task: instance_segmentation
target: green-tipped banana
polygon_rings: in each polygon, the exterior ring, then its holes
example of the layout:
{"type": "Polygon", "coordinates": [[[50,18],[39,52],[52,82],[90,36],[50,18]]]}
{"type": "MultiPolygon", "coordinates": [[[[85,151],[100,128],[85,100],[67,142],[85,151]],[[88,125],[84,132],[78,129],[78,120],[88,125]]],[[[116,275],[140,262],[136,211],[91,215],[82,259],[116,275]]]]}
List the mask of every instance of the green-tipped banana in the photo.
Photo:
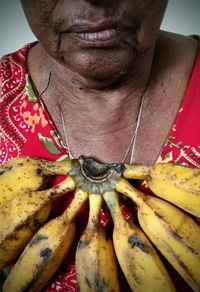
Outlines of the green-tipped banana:
{"type": "Polygon", "coordinates": [[[123,176],[130,179],[146,179],[148,185],[151,190],[158,196],[174,204],[195,216],[200,217],[200,169],[178,165],[179,164],[165,163],[158,163],[152,166],[138,165],[125,165],[125,170],[123,176]]]}
{"type": "Polygon", "coordinates": [[[53,175],[58,174],[62,175],[67,175],[71,167],[71,160],[59,161],[51,161],[34,158],[26,156],[26,157],[20,156],[22,157],[17,157],[9,161],[0,167],[0,207],[15,196],[20,195],[25,192],[31,191],[40,190],[45,186],[48,180],[49,175],[53,175]]]}
{"type": "Polygon", "coordinates": [[[60,216],[50,221],[41,227],[25,248],[21,256],[17,262],[14,268],[6,280],[3,286],[3,292],[30,291],[41,291],[41,290],[56,271],[69,251],[74,239],[75,229],[74,218],[81,207],[88,197],[86,193],[79,189],[77,189],[74,198],[66,211],[60,216]]]}
{"type": "Polygon", "coordinates": [[[50,202],[54,199],[59,196],[75,189],[75,184],[72,178],[67,177],[63,182],[56,186],[49,189],[44,190],[25,193],[20,196],[16,196],[3,205],[0,209],[0,223],[1,221],[0,230],[0,269],[17,259],[17,258],[27,243],[41,225],[47,220],[50,210],[51,206],[50,202]]]}
{"type": "Polygon", "coordinates": [[[90,194],[89,197],[90,207],[88,224],[79,241],[76,253],[76,266],[77,278],[80,291],[87,292],[99,291],[106,292],[115,292],[120,291],[118,281],[117,264],[112,243],[111,239],[107,238],[105,233],[101,226],[99,214],[103,199],[100,194],[90,194]]]}
{"type": "Polygon", "coordinates": [[[138,207],[138,216],[139,222],[143,230],[153,243],[192,288],[196,291],[200,291],[200,228],[187,214],[171,204],[159,198],[152,196],[148,196],[137,190],[129,183],[125,179],[121,179],[119,183],[116,185],[116,189],[133,200],[138,207]]]}
{"type": "Polygon", "coordinates": [[[155,250],[150,242],[141,229],[134,224],[127,222],[123,216],[119,206],[118,193],[114,192],[108,192],[104,194],[104,198],[110,210],[114,223],[113,240],[114,246],[118,261],[127,280],[130,286],[133,291],[137,291],[146,292],[146,291],[159,292],[157,291],[163,292],[176,291],[169,276],[165,268],[155,250]]]}

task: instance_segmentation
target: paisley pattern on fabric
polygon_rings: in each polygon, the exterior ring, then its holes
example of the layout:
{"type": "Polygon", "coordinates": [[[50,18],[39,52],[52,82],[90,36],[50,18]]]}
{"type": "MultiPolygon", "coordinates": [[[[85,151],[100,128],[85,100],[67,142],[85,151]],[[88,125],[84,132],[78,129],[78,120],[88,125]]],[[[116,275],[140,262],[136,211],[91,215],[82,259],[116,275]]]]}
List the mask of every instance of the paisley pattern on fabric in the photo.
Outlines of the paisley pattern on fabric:
{"type": "MultiPolygon", "coordinates": [[[[68,156],[68,151],[61,138],[42,101],[35,90],[27,71],[27,54],[29,49],[36,44],[35,42],[26,46],[15,53],[5,56],[0,67],[0,79],[2,82],[2,90],[0,98],[0,165],[17,156],[24,155],[28,155],[47,159],[51,160],[64,159],[68,156]]],[[[189,83],[178,114],[164,145],[158,161],[169,162],[174,162],[195,167],[200,167],[200,49],[199,49],[189,83]]],[[[59,291],[78,292],[74,259],[70,259],[54,276],[43,291],[52,292],[59,291]]],[[[121,206],[124,215],[129,221],[134,220],[134,214],[124,202],[121,206]]],[[[101,215],[101,220],[102,224],[106,229],[109,225],[110,217],[106,210],[102,210],[101,215]]],[[[4,274],[8,274],[8,269],[4,269],[4,274]]],[[[54,183],[60,179],[58,178],[54,183]]]]}

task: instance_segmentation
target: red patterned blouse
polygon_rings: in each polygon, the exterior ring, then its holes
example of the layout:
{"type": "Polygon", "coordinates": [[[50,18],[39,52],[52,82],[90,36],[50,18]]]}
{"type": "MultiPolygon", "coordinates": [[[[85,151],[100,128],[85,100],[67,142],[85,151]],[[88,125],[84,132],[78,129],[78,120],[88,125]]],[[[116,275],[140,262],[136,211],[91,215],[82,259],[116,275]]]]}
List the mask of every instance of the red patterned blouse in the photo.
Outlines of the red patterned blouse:
{"type": "MultiPolygon", "coordinates": [[[[64,159],[68,156],[68,151],[61,138],[41,99],[34,90],[27,68],[27,56],[28,50],[36,44],[34,43],[28,45],[16,52],[3,57],[0,67],[0,79],[2,82],[2,91],[0,97],[0,165],[17,156],[26,155],[43,158],[51,160],[64,159]]],[[[200,48],[199,48],[185,95],[173,125],[164,145],[158,161],[173,162],[200,168],[200,48]]],[[[76,279],[73,255],[63,265],[55,276],[51,279],[46,287],[43,291],[78,291],[76,279]]],[[[132,213],[124,205],[124,216],[130,219],[132,213]]],[[[109,217],[102,212],[102,222],[105,226],[109,217]]],[[[122,291],[128,291],[124,286],[122,291]]],[[[4,273],[8,273],[8,268],[4,273]]]]}

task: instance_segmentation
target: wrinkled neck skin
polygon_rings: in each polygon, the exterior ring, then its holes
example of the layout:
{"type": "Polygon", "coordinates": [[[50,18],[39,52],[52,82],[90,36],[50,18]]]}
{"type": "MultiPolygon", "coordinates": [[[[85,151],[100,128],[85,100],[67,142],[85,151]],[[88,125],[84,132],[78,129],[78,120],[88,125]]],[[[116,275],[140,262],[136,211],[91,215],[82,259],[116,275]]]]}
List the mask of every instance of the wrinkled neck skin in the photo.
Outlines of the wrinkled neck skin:
{"type": "MultiPolygon", "coordinates": [[[[50,57],[46,53],[40,46],[35,46],[29,56],[29,65],[32,78],[38,91],[41,92],[45,89],[51,72],[51,78],[48,88],[42,96],[44,102],[57,128],[66,143],[66,139],[61,118],[61,110],[64,117],[69,143],[73,156],[77,157],[82,154],[96,158],[104,162],[121,162],[126,152],[136,125],[142,95],[150,78],[153,59],[153,50],[147,54],[140,57],[136,57],[133,64],[130,65],[126,72],[122,72],[116,76],[109,79],[95,80],[89,80],[81,76],[60,64],[50,57]]],[[[130,162],[130,152],[126,158],[126,162],[130,162]]]]}
{"type": "Polygon", "coordinates": [[[78,106],[79,112],[82,110],[98,110],[98,107],[102,107],[106,110],[105,106],[107,105],[113,109],[122,108],[127,102],[130,107],[130,101],[137,104],[140,100],[147,83],[150,78],[153,59],[153,54],[154,48],[153,48],[145,54],[141,56],[136,56],[134,60],[134,64],[130,64],[126,71],[118,72],[117,74],[104,79],[103,75],[101,80],[88,79],[75,72],[59,63],[46,53],[46,51],[39,45],[34,47],[29,55],[29,62],[33,72],[38,70],[37,64],[35,68],[32,64],[36,61],[36,63],[40,64],[39,68],[40,72],[38,76],[40,76],[40,80],[34,80],[39,92],[43,90],[48,82],[49,75],[51,71],[50,83],[47,92],[57,97],[56,103],[60,106],[78,106]]]}

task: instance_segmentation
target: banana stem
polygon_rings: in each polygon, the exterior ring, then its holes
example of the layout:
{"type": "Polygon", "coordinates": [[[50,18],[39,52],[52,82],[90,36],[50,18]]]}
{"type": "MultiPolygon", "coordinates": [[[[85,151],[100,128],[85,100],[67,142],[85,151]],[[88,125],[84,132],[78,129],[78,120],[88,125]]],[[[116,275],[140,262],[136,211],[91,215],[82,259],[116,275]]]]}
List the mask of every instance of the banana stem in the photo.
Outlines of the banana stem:
{"type": "Polygon", "coordinates": [[[151,168],[151,166],[143,165],[125,164],[124,163],[125,169],[125,170],[123,174],[123,178],[124,177],[128,179],[140,179],[144,180],[145,179],[149,176],[151,168]]]}
{"type": "Polygon", "coordinates": [[[50,200],[51,200],[60,196],[66,193],[73,191],[76,187],[76,185],[73,179],[69,176],[66,179],[59,184],[49,189],[38,192],[39,193],[42,195],[43,195],[49,199],[50,200]]]}
{"type": "Polygon", "coordinates": [[[120,222],[123,217],[119,203],[119,196],[117,192],[115,191],[112,191],[104,193],[103,197],[106,202],[107,205],[110,211],[114,224],[118,224],[118,226],[120,222]]]}
{"type": "Polygon", "coordinates": [[[132,186],[126,179],[122,178],[121,178],[118,183],[117,183],[115,188],[118,192],[123,194],[129,198],[139,207],[142,205],[145,199],[145,194],[141,192],[132,186]]]}
{"type": "Polygon", "coordinates": [[[75,218],[76,214],[80,211],[81,208],[88,198],[88,194],[81,189],[77,188],[72,201],[68,207],[64,212],[63,215],[67,220],[71,222],[75,218]]]}
{"type": "Polygon", "coordinates": [[[43,160],[41,160],[41,166],[42,170],[45,175],[67,175],[71,169],[72,167],[72,160],[68,159],[70,160],[55,161],[43,160]]]}
{"type": "Polygon", "coordinates": [[[102,195],[97,193],[98,194],[94,194],[94,193],[89,195],[89,215],[87,227],[94,227],[94,225],[98,225],[98,224],[100,220],[99,213],[100,215],[100,210],[102,206],[103,200],[102,195]]]}

